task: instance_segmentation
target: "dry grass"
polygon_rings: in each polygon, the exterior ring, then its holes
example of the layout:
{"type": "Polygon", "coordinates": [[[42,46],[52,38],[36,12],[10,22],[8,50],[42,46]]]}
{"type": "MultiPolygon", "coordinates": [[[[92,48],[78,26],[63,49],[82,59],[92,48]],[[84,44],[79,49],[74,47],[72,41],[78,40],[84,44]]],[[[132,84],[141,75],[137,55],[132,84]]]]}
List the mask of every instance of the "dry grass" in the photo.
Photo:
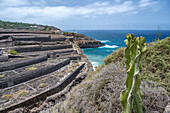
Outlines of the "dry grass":
{"type": "Polygon", "coordinates": [[[40,88],[43,88],[49,85],[46,83],[41,83],[37,86],[40,88]]]}
{"type": "Polygon", "coordinates": [[[28,71],[35,70],[38,68],[33,67],[29,67],[24,70],[28,71]]]}
{"type": "Polygon", "coordinates": [[[23,97],[28,95],[29,93],[29,91],[25,90],[20,90],[16,92],[18,98],[19,97],[23,97]]]}
{"type": "MultiPolygon", "coordinates": [[[[52,108],[54,112],[58,112],[83,113],[93,113],[97,112],[106,113],[114,113],[120,113],[122,109],[122,106],[121,106],[119,97],[122,90],[126,88],[124,84],[126,76],[126,72],[124,68],[119,62],[118,62],[114,64],[110,64],[106,66],[98,73],[94,75],[89,77],[82,83],[77,86],[67,95],[67,99],[63,102],[57,104],[52,108]]],[[[159,88],[157,88],[154,83],[149,83],[143,82],[141,88],[144,93],[144,104],[146,109],[148,113],[155,111],[157,111],[161,113],[164,111],[164,108],[167,104],[169,99],[167,95],[163,93],[165,89],[159,88]]]]}
{"type": "Polygon", "coordinates": [[[4,94],[1,98],[4,100],[11,99],[12,97],[12,95],[6,94],[5,96],[4,94]]]}

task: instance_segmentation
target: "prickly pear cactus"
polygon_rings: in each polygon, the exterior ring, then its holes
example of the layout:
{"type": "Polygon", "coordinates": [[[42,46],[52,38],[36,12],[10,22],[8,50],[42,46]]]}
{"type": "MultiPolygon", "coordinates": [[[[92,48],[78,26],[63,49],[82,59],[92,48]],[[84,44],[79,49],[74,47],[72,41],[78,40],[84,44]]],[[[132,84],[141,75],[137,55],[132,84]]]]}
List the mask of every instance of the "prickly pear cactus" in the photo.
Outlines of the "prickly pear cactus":
{"type": "Polygon", "coordinates": [[[127,34],[125,42],[127,47],[125,50],[125,56],[127,60],[126,63],[127,76],[126,83],[126,89],[123,91],[122,92],[120,96],[120,100],[123,107],[123,109],[122,113],[144,113],[145,109],[144,110],[143,99],[143,95],[140,89],[141,79],[140,74],[139,76],[139,72],[141,69],[141,61],[142,55],[146,49],[145,38],[143,37],[137,37],[135,38],[134,34],[127,34]]]}

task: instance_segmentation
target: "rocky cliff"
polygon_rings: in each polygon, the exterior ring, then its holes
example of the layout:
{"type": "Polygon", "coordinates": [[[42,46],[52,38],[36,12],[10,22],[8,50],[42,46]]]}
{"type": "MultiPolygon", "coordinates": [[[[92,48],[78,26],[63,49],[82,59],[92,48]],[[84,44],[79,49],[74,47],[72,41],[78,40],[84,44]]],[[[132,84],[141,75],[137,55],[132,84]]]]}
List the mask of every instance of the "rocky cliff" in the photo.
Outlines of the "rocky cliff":
{"type": "Polygon", "coordinates": [[[88,37],[87,36],[83,34],[73,33],[64,32],[64,35],[69,36],[73,36],[74,40],[75,43],[81,48],[95,48],[100,47],[105,45],[106,44],[102,43],[101,42],[88,37]]]}

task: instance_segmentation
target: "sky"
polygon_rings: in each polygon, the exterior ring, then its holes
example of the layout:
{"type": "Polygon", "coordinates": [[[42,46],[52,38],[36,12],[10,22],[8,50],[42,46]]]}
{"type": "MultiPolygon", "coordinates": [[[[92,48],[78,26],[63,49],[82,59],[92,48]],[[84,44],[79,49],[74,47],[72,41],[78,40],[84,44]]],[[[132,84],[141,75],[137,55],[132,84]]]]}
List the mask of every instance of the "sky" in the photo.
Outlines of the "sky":
{"type": "Polygon", "coordinates": [[[87,30],[156,30],[159,24],[160,30],[170,30],[170,0],[0,0],[0,20],[17,22],[36,23],[36,24],[51,25],[59,28],[62,30],[82,30],[80,29],[87,30]]]}

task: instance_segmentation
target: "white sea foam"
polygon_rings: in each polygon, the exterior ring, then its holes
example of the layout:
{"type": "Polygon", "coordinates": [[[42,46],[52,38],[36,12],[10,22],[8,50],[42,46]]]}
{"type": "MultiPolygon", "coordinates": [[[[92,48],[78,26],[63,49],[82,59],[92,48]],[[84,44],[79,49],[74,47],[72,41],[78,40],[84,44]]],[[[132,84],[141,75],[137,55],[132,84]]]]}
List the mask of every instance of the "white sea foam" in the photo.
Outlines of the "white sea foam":
{"type": "Polygon", "coordinates": [[[91,62],[93,66],[94,71],[95,69],[95,67],[99,65],[99,62],[91,62]]]}
{"type": "Polygon", "coordinates": [[[92,65],[97,66],[99,65],[99,62],[92,62],[91,61],[92,65]]]}
{"type": "Polygon", "coordinates": [[[101,41],[102,43],[111,42],[109,40],[98,40],[101,41]]]}
{"type": "Polygon", "coordinates": [[[98,48],[117,48],[119,46],[115,45],[107,45],[103,46],[98,48]]]}

